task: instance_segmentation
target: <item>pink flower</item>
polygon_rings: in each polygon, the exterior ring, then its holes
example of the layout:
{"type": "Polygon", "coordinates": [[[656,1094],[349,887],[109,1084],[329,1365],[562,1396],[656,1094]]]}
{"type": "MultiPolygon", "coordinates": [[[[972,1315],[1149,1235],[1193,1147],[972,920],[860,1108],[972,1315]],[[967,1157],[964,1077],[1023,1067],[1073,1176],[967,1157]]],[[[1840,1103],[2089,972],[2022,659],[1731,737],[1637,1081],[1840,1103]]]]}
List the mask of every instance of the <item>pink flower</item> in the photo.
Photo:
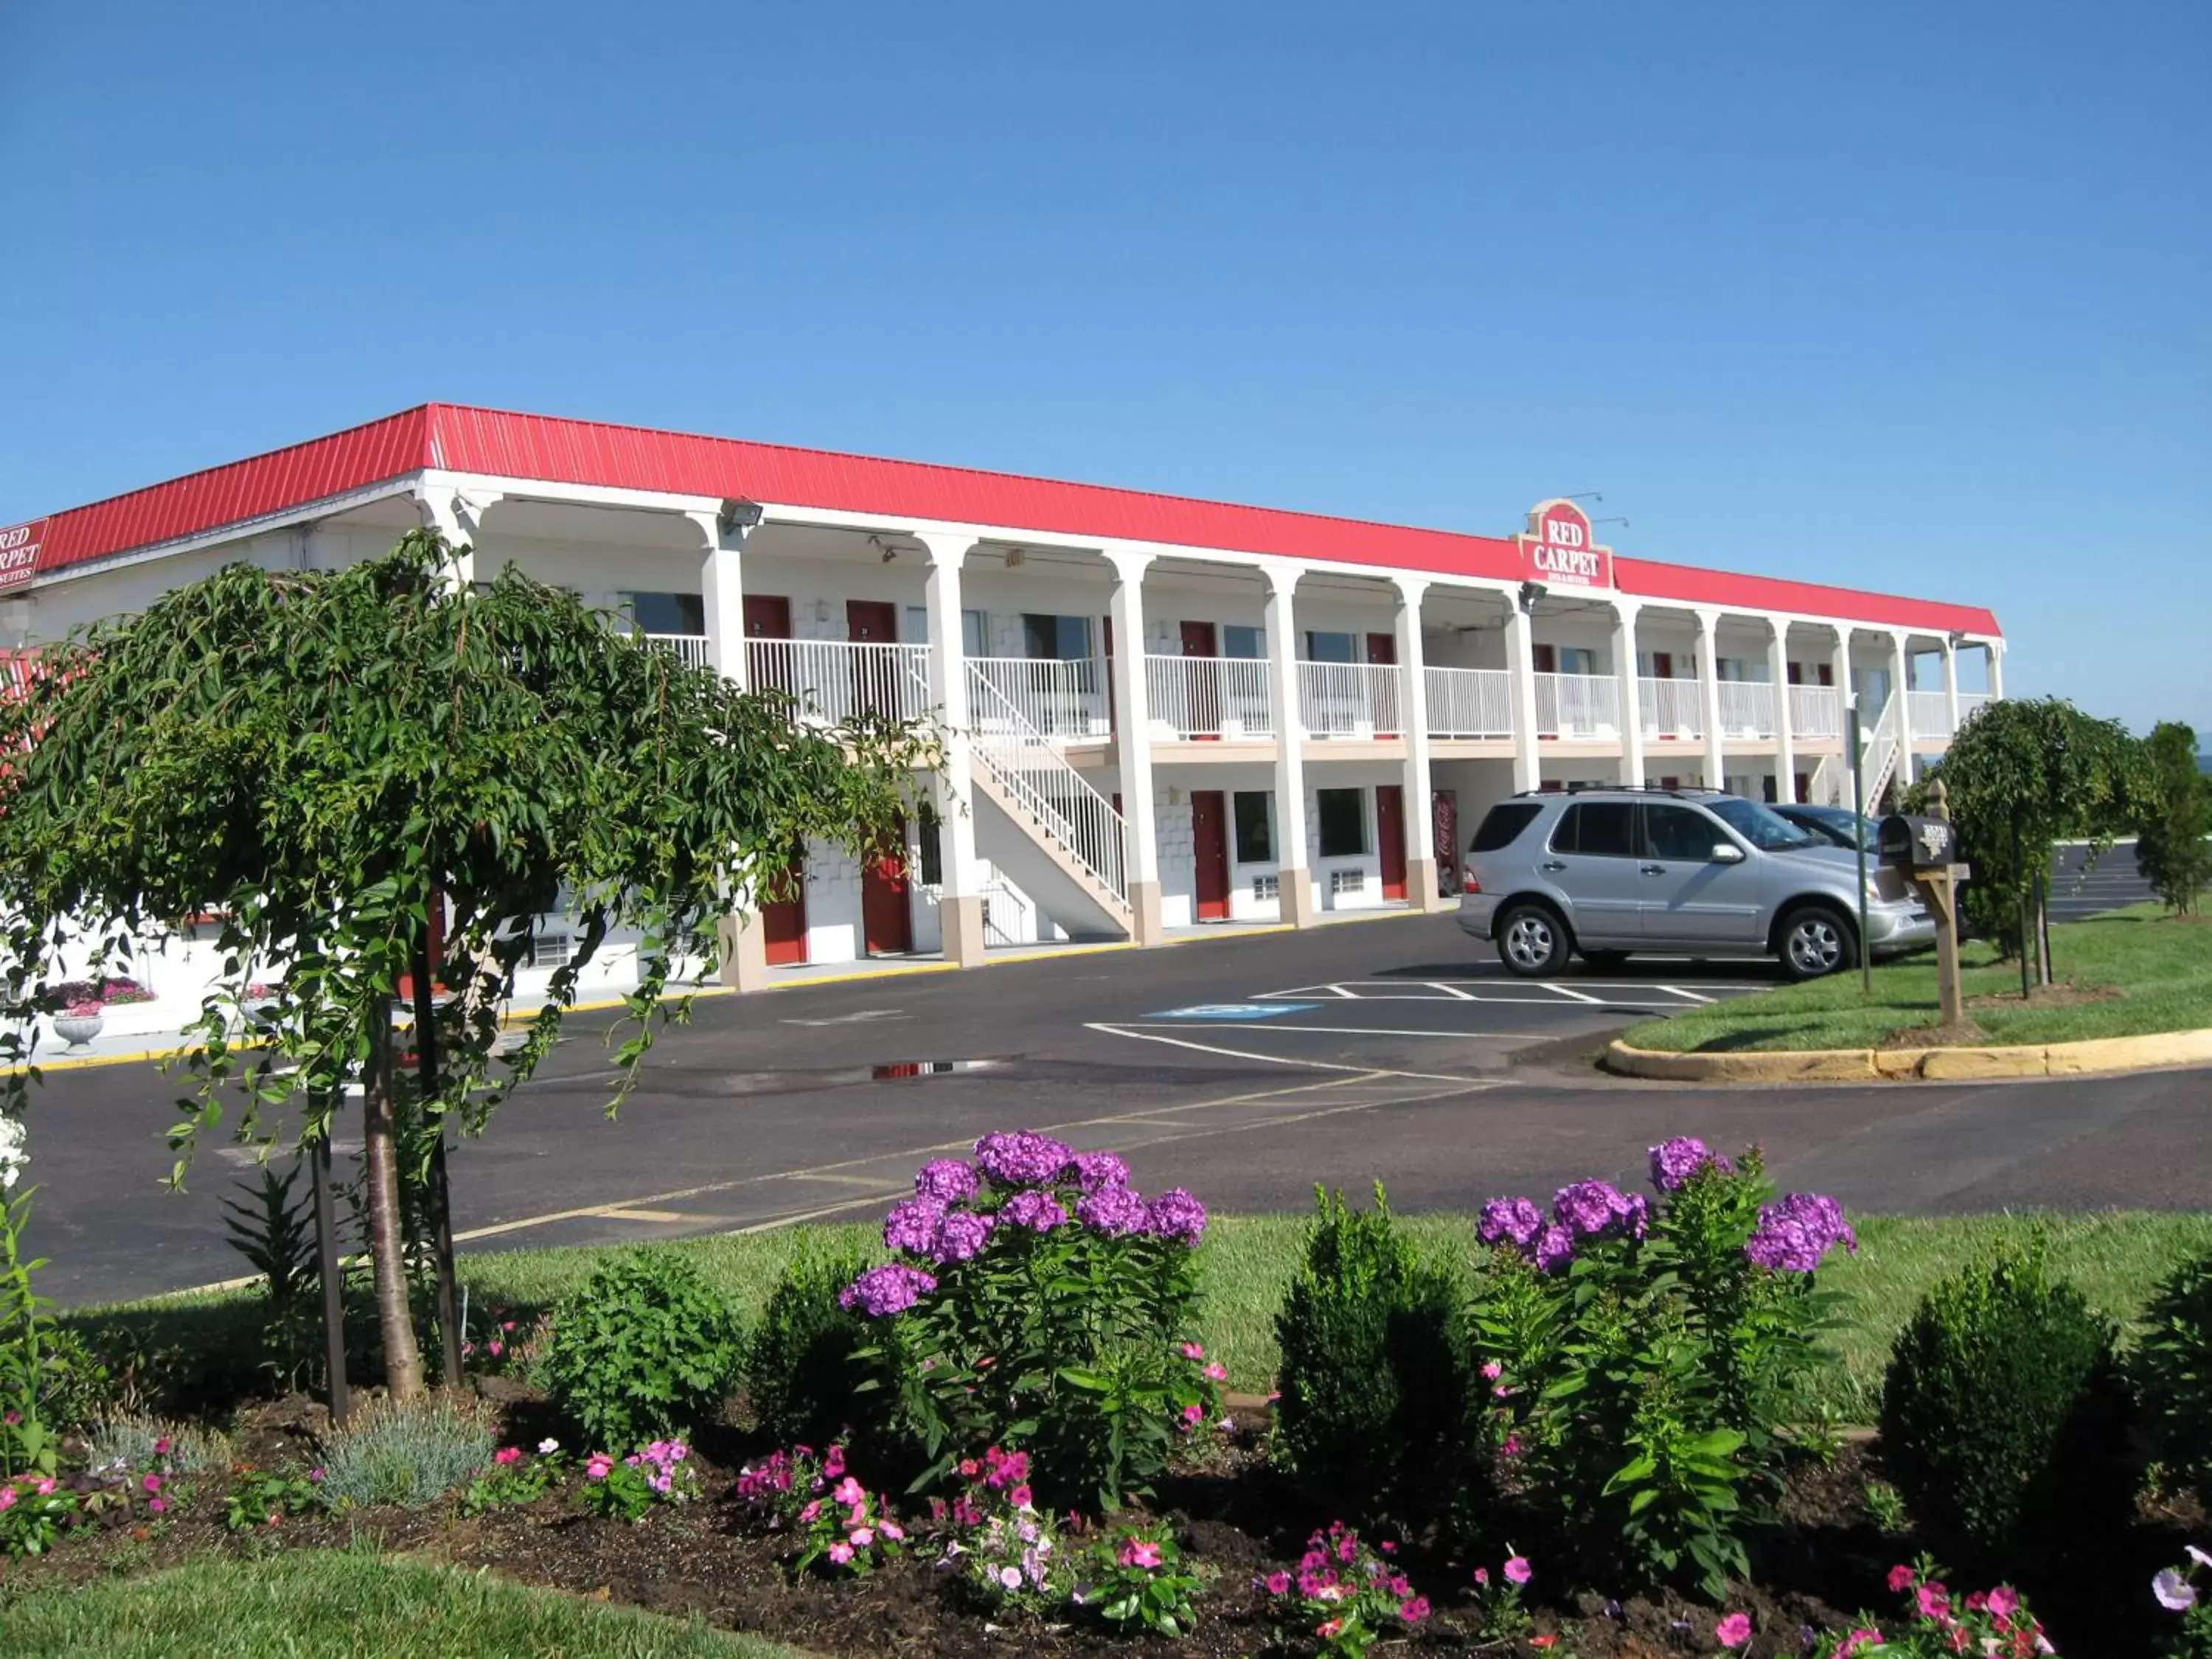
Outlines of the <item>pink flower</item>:
{"type": "Polygon", "coordinates": [[[2017,1592],[2009,1585],[2000,1584],[1988,1593],[1985,1604],[1989,1613],[2000,1620],[2008,1620],[2020,1606],[2020,1598],[2017,1592]]]}
{"type": "Polygon", "coordinates": [[[1018,1589],[1021,1588],[1023,1581],[1021,1571],[1018,1566],[1008,1565],[999,1569],[997,1575],[1002,1585],[1008,1589],[1018,1589]]]}
{"type": "Polygon", "coordinates": [[[173,1448],[171,1437],[164,1436],[156,1438],[154,1443],[153,1451],[155,1455],[167,1455],[173,1448]]]}
{"type": "Polygon", "coordinates": [[[1316,1636],[1325,1640],[1332,1639],[1342,1632],[1344,1621],[1340,1619],[1330,1619],[1316,1626],[1316,1636]]]}
{"type": "Polygon", "coordinates": [[[1402,1602],[1398,1610],[1401,1620],[1407,1625],[1418,1624],[1429,1617],[1431,1610],[1430,1602],[1425,1597],[1413,1596],[1402,1602]]]}
{"type": "Polygon", "coordinates": [[[1923,1618],[1947,1620],[1950,1613],[1949,1599],[1946,1587],[1939,1582],[1931,1581],[1918,1587],[1916,1598],[1918,1610],[1923,1618]]]}
{"type": "Polygon", "coordinates": [[[1182,1357],[1194,1361],[1202,1361],[1206,1356],[1202,1345],[1195,1342],[1187,1342],[1182,1346],[1182,1357]]]}
{"type": "Polygon", "coordinates": [[[1185,1423],[1194,1427],[1202,1421],[1205,1414],[1204,1409],[1200,1405],[1194,1403],[1184,1407],[1182,1415],[1185,1423]]]}
{"type": "Polygon", "coordinates": [[[161,1474],[149,1473],[142,1479],[141,1485],[143,1490],[149,1494],[157,1494],[161,1491],[164,1482],[161,1474]]]}
{"type": "Polygon", "coordinates": [[[165,1512],[167,1506],[166,1500],[158,1497],[149,1499],[148,1505],[149,1511],[157,1514],[165,1512]]]}
{"type": "Polygon", "coordinates": [[[1749,1642],[1753,1632],[1751,1620],[1747,1613],[1739,1611],[1725,1616],[1716,1625],[1715,1636],[1723,1647],[1733,1648],[1741,1646],[1749,1642]]]}
{"type": "Polygon", "coordinates": [[[1533,1568],[1526,1558],[1516,1555],[1509,1559],[1504,1564],[1503,1572],[1507,1580],[1516,1585],[1526,1585],[1533,1578],[1533,1568]]]}
{"type": "Polygon", "coordinates": [[[0,1486],[0,1512],[14,1506],[17,1501],[17,1492],[15,1487],[11,1486],[0,1486]]]}
{"type": "Polygon", "coordinates": [[[1481,1374],[1486,1380],[1495,1382],[1502,1376],[1503,1366],[1501,1361],[1492,1360],[1482,1365],[1481,1374]]]}
{"type": "Polygon", "coordinates": [[[587,1461],[585,1472],[587,1480],[594,1481],[604,1480],[611,1472],[614,1461],[611,1455],[605,1453],[595,1453],[591,1455],[587,1461]]]}
{"type": "Polygon", "coordinates": [[[1501,1455],[1508,1458],[1522,1456],[1524,1449],[1523,1444],[1517,1434],[1509,1433],[1500,1447],[1501,1455]]]}
{"type": "Polygon", "coordinates": [[[854,1558],[854,1549],[850,1544],[841,1541],[830,1545],[827,1552],[828,1557],[834,1564],[843,1565],[849,1563],[854,1558]]]}
{"type": "Polygon", "coordinates": [[[799,1511],[799,1519],[802,1524],[811,1524],[817,1518],[821,1512],[823,1506],[819,1499],[809,1503],[799,1511]]]}
{"type": "Polygon", "coordinates": [[[1890,1590],[1894,1593],[1902,1592],[1912,1584],[1915,1576],[1914,1570],[1907,1565],[1899,1564],[1892,1567],[1887,1577],[1887,1584],[1890,1590]]]}
{"type": "Polygon", "coordinates": [[[1033,1493],[1027,1483],[1015,1486],[1008,1494],[1008,1500],[1016,1509],[1028,1509],[1033,1506],[1033,1493]]]}
{"type": "Polygon", "coordinates": [[[1883,1638],[1878,1630],[1859,1627],[1852,1630],[1838,1646],[1833,1659],[1850,1659],[1862,1647],[1881,1644],[1883,1638]]]}
{"type": "Polygon", "coordinates": [[[494,1358],[500,1357],[503,1351],[503,1344],[499,1339],[494,1338],[486,1344],[487,1352],[494,1358]]]}
{"type": "Polygon", "coordinates": [[[58,1482],[50,1477],[40,1480],[34,1488],[37,1495],[43,1497],[52,1495],[56,1489],[58,1482]]]}
{"type": "Polygon", "coordinates": [[[848,1507],[864,1502],[866,1495],[865,1490],[855,1479],[848,1476],[839,1483],[833,1491],[832,1496],[838,1504],[848,1507]]]}
{"type": "Polygon", "coordinates": [[[896,1542],[902,1540],[904,1536],[902,1529],[895,1521],[884,1520],[880,1524],[878,1529],[884,1540],[896,1542]]]}
{"type": "Polygon", "coordinates": [[[1264,1586],[1269,1595],[1279,1597],[1286,1596],[1290,1592],[1291,1581],[1287,1572],[1279,1570],[1267,1576],[1264,1582],[1264,1586]]]}
{"type": "Polygon", "coordinates": [[[1474,1570],[1474,1580],[1478,1585],[1487,1587],[1490,1582],[1490,1577],[1486,1567],[1479,1566],[1474,1570]]]}
{"type": "Polygon", "coordinates": [[[520,1462],[523,1455],[521,1449],[516,1446],[507,1446],[500,1449],[495,1455],[495,1462],[502,1465],[512,1465],[520,1462]]]}
{"type": "Polygon", "coordinates": [[[1209,1380],[1218,1382],[1225,1382],[1228,1376],[1225,1368],[1217,1362],[1211,1362],[1205,1366],[1203,1375],[1209,1380]]]}
{"type": "Polygon", "coordinates": [[[867,1548],[876,1541],[873,1529],[864,1525],[854,1528],[849,1534],[849,1540],[855,1548],[867,1548]]]}
{"type": "Polygon", "coordinates": [[[1162,1562],[1161,1550],[1156,1542],[1133,1538],[1126,1543],[1119,1557],[1121,1565],[1151,1569],[1158,1567],[1162,1562]]]}

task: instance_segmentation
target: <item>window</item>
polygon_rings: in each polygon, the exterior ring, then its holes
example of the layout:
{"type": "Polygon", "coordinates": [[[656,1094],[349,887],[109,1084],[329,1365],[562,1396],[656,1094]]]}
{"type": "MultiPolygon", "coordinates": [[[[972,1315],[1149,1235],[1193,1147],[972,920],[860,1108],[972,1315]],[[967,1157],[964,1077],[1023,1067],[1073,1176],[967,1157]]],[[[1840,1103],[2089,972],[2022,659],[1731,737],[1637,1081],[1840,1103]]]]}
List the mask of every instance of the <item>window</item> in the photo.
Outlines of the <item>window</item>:
{"type": "Polygon", "coordinates": [[[1584,802],[1570,806],[1563,815],[1551,841],[1551,849],[1556,853],[1627,858],[1636,856],[1633,832],[1634,802],[1584,802]]]}
{"type": "Polygon", "coordinates": [[[1066,661],[1088,659],[1091,656],[1091,618],[1083,617],[1024,613],[1022,618],[1024,653],[1030,659],[1066,661]]]}
{"type": "Polygon", "coordinates": [[[1814,845],[1814,838],[1761,805],[1745,799],[1733,798],[1712,803],[1712,811],[1739,834],[1762,850],[1784,850],[1814,845]]]}
{"type": "Polygon", "coordinates": [[[918,879],[923,886],[941,886],[943,883],[940,823],[934,816],[922,817],[918,825],[918,879]]]}
{"type": "Polygon", "coordinates": [[[1539,804],[1513,800],[1492,806],[1484,818],[1468,849],[1471,854],[1500,850],[1510,845],[1542,809],[1539,804]]]}
{"type": "Polygon", "coordinates": [[[1223,655],[1229,658],[1253,659],[1262,658],[1266,653],[1264,631],[1259,628],[1231,624],[1224,626],[1221,631],[1223,655]]]}
{"type": "MultiPolygon", "coordinates": [[[[987,657],[992,654],[989,647],[989,633],[987,613],[981,610],[963,610],[962,616],[963,647],[964,655],[970,657],[987,657]]],[[[926,625],[921,638],[927,639],[926,625]]]]}
{"type": "Polygon", "coordinates": [[[702,596],[695,593],[631,592],[621,596],[640,630],[647,634],[701,636],[706,634],[702,596]]]}
{"type": "Polygon", "coordinates": [[[1256,875],[1252,881],[1253,896],[1256,902],[1278,900],[1279,896],[1279,878],[1273,874],[1256,875]]]}
{"type": "Polygon", "coordinates": [[[905,610],[903,640],[915,643],[928,643],[929,637],[927,609],[924,606],[908,606],[905,610]]]}
{"type": "Polygon", "coordinates": [[[1352,788],[1317,790],[1316,803],[1321,856],[1326,858],[1358,856],[1368,851],[1364,790],[1352,788]]]}
{"type": "Polygon", "coordinates": [[[1565,674],[1593,675],[1596,673],[1595,650],[1585,647],[1561,647],[1558,651],[1559,672],[1565,674]]]}
{"type": "Polygon", "coordinates": [[[1333,896],[1364,893],[1365,890],[1365,870],[1359,868],[1339,868],[1330,872],[1330,890],[1333,896]]]}
{"type": "Polygon", "coordinates": [[[1236,860],[1240,863],[1271,862],[1274,858],[1272,842],[1272,792],[1239,791],[1233,797],[1236,860]]]}
{"type": "Polygon", "coordinates": [[[1358,637],[1352,633],[1308,631],[1305,636],[1307,659],[1316,662],[1352,663],[1358,660],[1358,637]]]}
{"type": "Polygon", "coordinates": [[[1686,806],[1647,804],[1644,807],[1645,828],[1646,855],[1656,859],[1710,862],[1713,847],[1724,838],[1722,831],[1701,813],[1686,806]]]}

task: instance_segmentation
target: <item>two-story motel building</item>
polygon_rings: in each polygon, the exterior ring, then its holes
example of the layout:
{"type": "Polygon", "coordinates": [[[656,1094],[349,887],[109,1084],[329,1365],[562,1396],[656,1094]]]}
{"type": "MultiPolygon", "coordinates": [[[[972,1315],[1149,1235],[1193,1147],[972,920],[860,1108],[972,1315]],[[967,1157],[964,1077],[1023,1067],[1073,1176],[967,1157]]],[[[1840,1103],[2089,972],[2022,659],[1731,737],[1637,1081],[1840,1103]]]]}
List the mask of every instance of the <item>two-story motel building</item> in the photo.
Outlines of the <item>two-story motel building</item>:
{"type": "Polygon", "coordinates": [[[1149,944],[1208,922],[1279,921],[1303,927],[1336,910],[1448,904],[1464,832],[1501,796],[1580,781],[1708,784],[1766,800],[1846,800],[1845,692],[1859,697],[1870,799],[2002,690],[2002,635],[1988,609],[1615,556],[1574,501],[1545,501],[1517,535],[1452,533],[921,464],[433,404],[362,426],[0,531],[0,644],[25,652],[230,562],[325,569],[380,553],[419,524],[472,545],[475,570],[507,563],[627,615],[669,648],[757,688],[781,688],[825,720],[865,707],[938,718],[951,735],[934,790],[940,823],[908,828],[908,858],[864,870],[839,851],[808,848],[800,886],[743,927],[730,975],[750,986],[789,964],[935,952],[969,966],[998,945],[1075,936],[1149,944]]]}

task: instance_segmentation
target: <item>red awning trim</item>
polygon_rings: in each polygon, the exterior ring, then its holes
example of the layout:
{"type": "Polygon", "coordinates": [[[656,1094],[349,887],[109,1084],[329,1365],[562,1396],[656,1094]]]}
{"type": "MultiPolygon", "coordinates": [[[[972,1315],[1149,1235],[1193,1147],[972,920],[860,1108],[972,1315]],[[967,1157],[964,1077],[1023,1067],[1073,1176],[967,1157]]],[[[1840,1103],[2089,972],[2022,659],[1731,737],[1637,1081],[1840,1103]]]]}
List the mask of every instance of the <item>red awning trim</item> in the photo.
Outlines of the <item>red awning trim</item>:
{"type": "MultiPolygon", "coordinates": [[[[740,496],[773,504],[1356,565],[1488,581],[1517,581],[1521,563],[1512,539],[1383,524],[981,471],[448,404],[426,404],[359,427],[52,515],[38,564],[41,574],[268,516],[428,469],[537,481],[713,497],[740,496]]],[[[1653,601],[1795,613],[1936,633],[1999,634],[1989,610],[1620,557],[1614,562],[1620,591],[1653,601]]]]}

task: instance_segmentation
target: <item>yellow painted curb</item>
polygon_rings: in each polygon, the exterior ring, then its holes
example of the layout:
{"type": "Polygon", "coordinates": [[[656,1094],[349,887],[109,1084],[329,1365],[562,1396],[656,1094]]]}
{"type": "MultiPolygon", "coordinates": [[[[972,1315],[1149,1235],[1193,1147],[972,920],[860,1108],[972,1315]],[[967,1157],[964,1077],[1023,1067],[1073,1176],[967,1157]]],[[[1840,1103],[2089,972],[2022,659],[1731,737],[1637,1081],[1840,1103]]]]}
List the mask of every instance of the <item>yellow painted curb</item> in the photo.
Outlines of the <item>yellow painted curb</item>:
{"type": "Polygon", "coordinates": [[[1657,1080],[1765,1083],[1887,1079],[1948,1081],[2084,1075],[2212,1063],[2212,1028],[2051,1044],[1878,1049],[1867,1048],[1706,1054],[1653,1051],[1613,1041],[1605,1054],[1606,1068],[1621,1074],[1657,1080]]]}

